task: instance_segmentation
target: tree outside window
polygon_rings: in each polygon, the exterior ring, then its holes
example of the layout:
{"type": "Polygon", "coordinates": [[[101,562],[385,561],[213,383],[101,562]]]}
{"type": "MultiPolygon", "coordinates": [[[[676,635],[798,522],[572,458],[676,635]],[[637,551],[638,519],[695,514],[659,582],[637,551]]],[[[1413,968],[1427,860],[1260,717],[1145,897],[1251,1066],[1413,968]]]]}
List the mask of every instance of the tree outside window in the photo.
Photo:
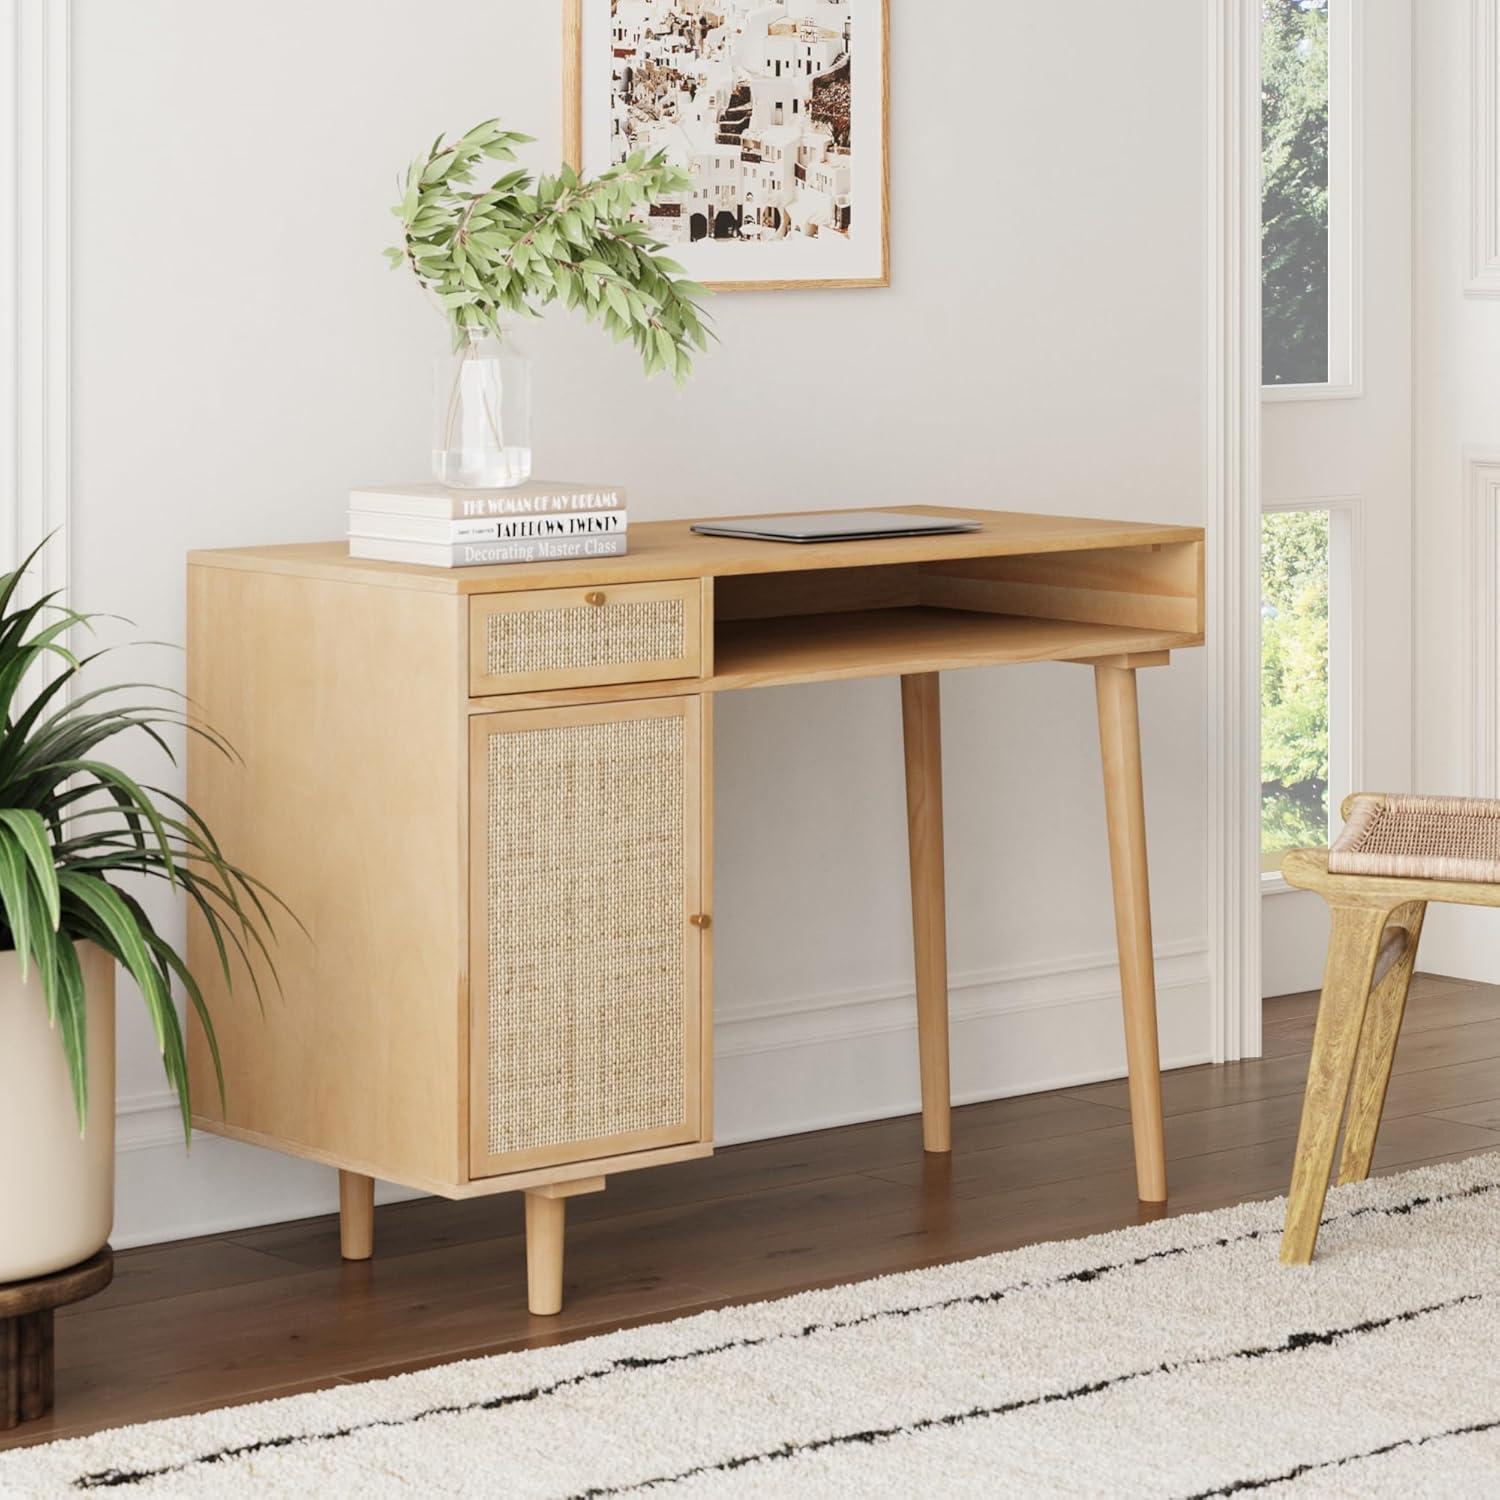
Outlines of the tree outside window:
{"type": "Polygon", "coordinates": [[[1322,384],[1329,380],[1329,51],[1328,0],[1262,0],[1262,125],[1263,384],[1322,384]]]}
{"type": "Polygon", "coordinates": [[[1325,845],[1328,839],[1329,729],[1329,518],[1327,510],[1269,512],[1262,517],[1262,642],[1261,691],[1262,856],[1274,856],[1290,848],[1325,845]]]}

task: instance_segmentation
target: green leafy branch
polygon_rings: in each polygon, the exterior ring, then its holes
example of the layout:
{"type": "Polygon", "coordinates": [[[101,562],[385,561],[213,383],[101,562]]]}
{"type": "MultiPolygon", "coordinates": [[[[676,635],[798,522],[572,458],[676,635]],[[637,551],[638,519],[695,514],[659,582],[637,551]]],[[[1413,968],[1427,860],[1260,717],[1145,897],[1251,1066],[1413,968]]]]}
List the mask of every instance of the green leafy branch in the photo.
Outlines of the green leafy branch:
{"type": "Polygon", "coordinates": [[[640,353],[647,375],[666,370],[680,385],[690,373],[695,352],[706,350],[709,335],[699,301],[706,293],[632,215],[663,197],[690,189],[690,177],[659,154],[649,157],[639,152],[595,178],[582,181],[570,166],[538,179],[521,167],[503,173],[486,188],[469,187],[482,162],[515,162],[515,148],[534,139],[487,120],[449,144],[441,137],[405,173],[402,200],[391,209],[403,227],[403,244],[384,251],[392,266],[407,265],[452,325],[456,346],[484,330],[498,335],[504,315],[535,316],[555,301],[600,323],[617,342],[629,339],[640,353]]]}

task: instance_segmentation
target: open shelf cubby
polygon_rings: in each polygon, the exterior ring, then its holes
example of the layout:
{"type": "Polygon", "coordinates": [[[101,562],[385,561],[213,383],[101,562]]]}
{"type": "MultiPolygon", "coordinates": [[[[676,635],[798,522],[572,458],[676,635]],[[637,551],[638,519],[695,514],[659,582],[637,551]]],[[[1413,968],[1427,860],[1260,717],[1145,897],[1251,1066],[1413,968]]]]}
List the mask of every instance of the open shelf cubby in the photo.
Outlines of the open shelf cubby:
{"type": "Polygon", "coordinates": [[[767,574],[720,576],[714,580],[714,689],[889,675],[893,669],[913,673],[1034,660],[1087,660],[1163,652],[1202,641],[1197,575],[1202,549],[1185,544],[767,574]]]}

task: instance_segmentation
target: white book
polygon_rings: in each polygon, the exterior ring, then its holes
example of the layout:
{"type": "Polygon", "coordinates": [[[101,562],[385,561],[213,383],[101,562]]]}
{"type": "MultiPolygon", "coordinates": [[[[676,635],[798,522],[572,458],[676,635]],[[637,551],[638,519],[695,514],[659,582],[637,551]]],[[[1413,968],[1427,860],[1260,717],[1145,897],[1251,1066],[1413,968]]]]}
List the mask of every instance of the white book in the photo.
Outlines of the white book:
{"type": "Polygon", "coordinates": [[[627,511],[614,510],[454,520],[369,511],[349,511],[349,534],[381,539],[426,542],[451,545],[461,542],[617,534],[627,530],[627,511]]]}
{"type": "Polygon", "coordinates": [[[432,482],[360,488],[350,491],[349,510],[448,520],[615,510],[625,509],[625,494],[618,486],[534,480],[514,487],[502,489],[452,489],[432,482]]]}
{"type": "Polygon", "coordinates": [[[537,538],[440,544],[352,535],[349,540],[350,558],[398,562],[437,567],[456,567],[585,559],[624,555],[627,550],[627,536],[623,531],[610,535],[595,535],[564,538],[537,538]]]}

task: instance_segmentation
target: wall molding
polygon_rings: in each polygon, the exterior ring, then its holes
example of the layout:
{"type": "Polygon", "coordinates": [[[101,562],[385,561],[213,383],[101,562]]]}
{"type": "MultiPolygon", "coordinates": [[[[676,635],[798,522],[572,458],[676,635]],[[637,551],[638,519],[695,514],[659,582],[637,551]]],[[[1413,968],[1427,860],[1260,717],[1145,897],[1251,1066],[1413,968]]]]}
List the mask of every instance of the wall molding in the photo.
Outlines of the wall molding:
{"type": "Polygon", "coordinates": [[[1500,0],[1471,0],[1471,67],[1469,101],[1470,123],[1470,248],[1466,295],[1476,297],[1500,297],[1500,97],[1500,0]]]}
{"type": "Polygon", "coordinates": [[[1206,886],[1208,891],[1214,1062],[1258,1055],[1261,1049],[1259,810],[1259,576],[1261,372],[1260,297],[1260,0],[1218,0],[1205,31],[1209,108],[1214,134],[1205,162],[1207,327],[1205,379],[1208,407],[1206,468],[1214,494],[1209,520],[1208,647],[1211,654],[1206,735],[1209,793],[1206,886]]]}
{"type": "Polygon", "coordinates": [[[1495,679],[1500,667],[1500,559],[1500,449],[1465,449],[1463,486],[1470,539],[1468,618],[1470,700],[1472,707],[1469,784],[1471,796],[1494,797],[1500,784],[1500,690],[1495,679]]]}
{"type": "Polygon", "coordinates": [[[0,117],[0,351],[0,515],[6,519],[0,535],[0,566],[10,568],[50,533],[60,533],[40,557],[35,585],[38,592],[64,588],[69,578],[69,324],[70,12],[67,0],[19,0],[0,25],[0,77],[6,78],[9,107],[0,117]]]}
{"type": "MultiPolygon", "coordinates": [[[[846,1043],[869,1037],[915,1032],[915,991],[906,982],[719,1004],[715,1025],[715,1058],[721,1060],[756,1056],[811,1046],[846,1043]]],[[[1101,1002],[1120,1003],[1117,956],[1109,950],[1062,961],[1039,961],[957,973],[949,976],[950,1014],[953,1025],[1037,1011],[1054,1011],[1101,1002]]],[[[119,1100],[117,1107],[117,1153],[182,1146],[181,1118],[174,1094],[162,1088],[119,1100]]],[[[1208,947],[1204,941],[1190,940],[1155,946],[1158,993],[1206,985],[1209,976],[1208,947]]],[[[995,1097],[979,1091],[973,1098],[995,1097]]]]}
{"type": "MultiPolygon", "coordinates": [[[[715,1025],[715,1055],[720,1058],[750,1056],[791,1048],[893,1033],[915,1032],[915,992],[909,984],[899,984],[723,1007],[715,1025]]],[[[1103,1000],[1120,1003],[1117,957],[1112,950],[1058,963],[1043,961],[950,975],[950,1017],[954,1024],[1028,1012],[1058,1010],[1103,1000]]],[[[1206,982],[1207,944],[1189,941],[1155,947],[1158,991],[1206,982]]]]}

